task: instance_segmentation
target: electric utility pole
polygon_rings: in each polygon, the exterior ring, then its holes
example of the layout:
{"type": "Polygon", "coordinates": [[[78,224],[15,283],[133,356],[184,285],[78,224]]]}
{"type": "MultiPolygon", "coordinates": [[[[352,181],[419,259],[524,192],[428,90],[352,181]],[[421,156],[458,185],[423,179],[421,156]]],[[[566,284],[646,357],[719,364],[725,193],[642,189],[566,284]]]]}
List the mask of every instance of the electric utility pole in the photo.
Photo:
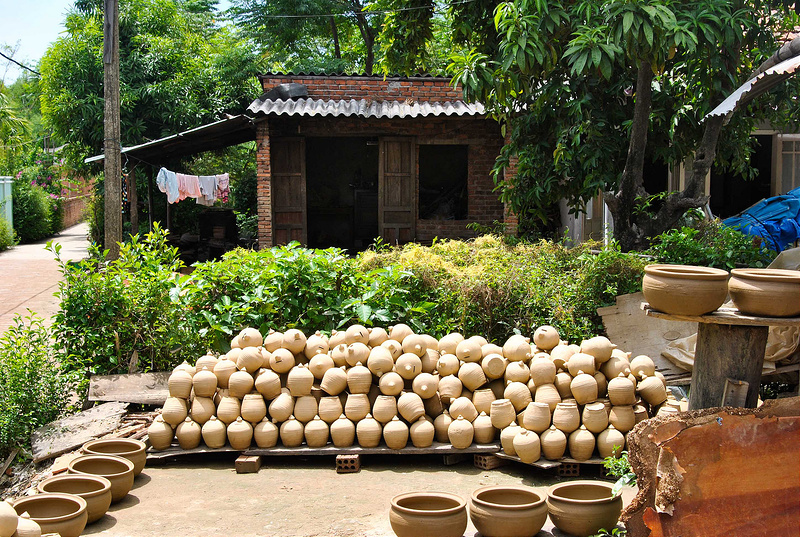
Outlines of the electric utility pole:
{"type": "Polygon", "coordinates": [[[104,172],[105,182],[104,227],[105,248],[109,249],[109,259],[117,259],[119,255],[119,243],[122,239],[121,156],[119,55],[119,43],[118,0],[104,0],[104,52],[103,56],[104,70],[104,172]]]}

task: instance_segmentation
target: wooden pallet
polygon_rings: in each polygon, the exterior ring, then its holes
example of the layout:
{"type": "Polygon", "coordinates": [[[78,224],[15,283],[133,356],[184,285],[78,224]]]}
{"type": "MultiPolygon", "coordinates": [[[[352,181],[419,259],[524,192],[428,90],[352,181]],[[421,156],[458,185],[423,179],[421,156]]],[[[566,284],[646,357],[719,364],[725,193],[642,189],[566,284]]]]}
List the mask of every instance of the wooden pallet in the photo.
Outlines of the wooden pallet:
{"type": "Polygon", "coordinates": [[[495,453],[495,457],[504,460],[512,461],[542,469],[549,470],[556,470],[559,476],[564,477],[573,477],[580,476],[581,466],[592,466],[603,465],[603,459],[599,458],[594,458],[583,461],[578,461],[574,459],[566,457],[553,461],[542,458],[535,462],[531,463],[524,463],[519,457],[510,455],[503,452],[495,453]]]}

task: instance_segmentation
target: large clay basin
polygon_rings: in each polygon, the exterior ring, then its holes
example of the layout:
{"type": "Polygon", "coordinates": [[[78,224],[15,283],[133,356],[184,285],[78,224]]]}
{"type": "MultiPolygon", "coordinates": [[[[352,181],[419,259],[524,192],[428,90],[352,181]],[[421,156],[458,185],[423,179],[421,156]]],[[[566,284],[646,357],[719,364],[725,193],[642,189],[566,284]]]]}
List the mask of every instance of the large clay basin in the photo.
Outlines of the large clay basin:
{"type": "Polygon", "coordinates": [[[483,537],[532,537],[538,533],[546,522],[548,510],[545,497],[529,487],[519,486],[485,486],[474,491],[471,496],[469,507],[469,515],[473,523],[483,537]]]}
{"type": "Polygon", "coordinates": [[[646,266],[642,286],[644,296],[652,308],[669,314],[680,315],[697,316],[712,312],[721,306],[727,297],[728,289],[727,281],[730,275],[725,271],[717,268],[682,265],[656,264],[646,266]]]}
{"type": "Polygon", "coordinates": [[[620,494],[612,494],[613,484],[597,481],[580,480],[556,484],[548,490],[547,502],[550,519],[557,528],[564,532],[580,537],[586,537],[596,534],[602,528],[611,532],[616,526],[623,506],[620,494]]]}
{"type": "Polygon", "coordinates": [[[68,465],[69,472],[75,474],[99,475],[109,480],[111,484],[112,503],[122,500],[132,488],[134,479],[134,464],[126,458],[110,455],[83,455],[71,461],[68,465]]]}
{"type": "Polygon", "coordinates": [[[730,294],[734,304],[741,313],[755,316],[772,317],[795,317],[800,316],[800,271],[792,270],[768,269],[732,269],[732,276],[728,284],[730,294]]]}
{"type": "Polygon", "coordinates": [[[92,523],[102,518],[109,508],[112,499],[111,490],[111,481],[101,476],[77,474],[63,474],[48,478],[38,484],[36,489],[41,493],[67,493],[79,496],[87,502],[88,523],[92,523]]]}
{"type": "Polygon", "coordinates": [[[88,519],[87,510],[87,502],[82,498],[76,495],[60,493],[45,493],[21,498],[13,502],[14,509],[20,515],[27,512],[32,520],[40,526],[42,534],[57,533],[62,537],[79,537],[85,528],[88,519]]]}
{"type": "Polygon", "coordinates": [[[393,530],[398,537],[461,537],[465,532],[467,525],[466,503],[461,497],[454,494],[442,492],[411,492],[398,495],[391,500],[390,521],[393,530]]]}
{"type": "Polygon", "coordinates": [[[109,438],[89,441],[83,447],[83,451],[88,454],[109,455],[114,455],[126,458],[134,464],[134,476],[138,476],[142,471],[145,466],[146,460],[146,446],[144,442],[135,439],[121,438],[109,438]]]}

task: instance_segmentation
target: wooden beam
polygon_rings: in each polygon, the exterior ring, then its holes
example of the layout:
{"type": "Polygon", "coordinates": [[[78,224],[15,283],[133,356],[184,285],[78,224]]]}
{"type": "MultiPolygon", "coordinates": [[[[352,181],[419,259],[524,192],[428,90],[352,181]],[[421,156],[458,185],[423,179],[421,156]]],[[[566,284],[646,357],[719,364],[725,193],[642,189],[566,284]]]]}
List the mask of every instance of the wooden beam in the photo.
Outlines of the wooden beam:
{"type": "Polygon", "coordinates": [[[88,397],[89,401],[114,401],[130,403],[153,405],[163,405],[169,395],[168,386],[168,379],[171,372],[160,372],[156,373],[144,373],[96,376],[91,376],[88,397]]]}
{"type": "Polygon", "coordinates": [[[88,441],[114,431],[119,426],[128,406],[127,403],[112,402],[103,404],[56,421],[36,429],[32,435],[32,453],[34,463],[74,450],[88,441]]]}

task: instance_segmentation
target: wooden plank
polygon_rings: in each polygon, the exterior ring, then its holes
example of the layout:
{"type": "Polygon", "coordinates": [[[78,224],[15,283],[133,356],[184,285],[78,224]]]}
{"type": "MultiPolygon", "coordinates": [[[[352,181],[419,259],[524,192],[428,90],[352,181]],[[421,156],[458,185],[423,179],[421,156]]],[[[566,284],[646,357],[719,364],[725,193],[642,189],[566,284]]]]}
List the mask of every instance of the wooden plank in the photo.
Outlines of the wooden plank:
{"type": "Polygon", "coordinates": [[[2,476],[10,466],[17,455],[20,449],[16,448],[11,451],[11,452],[8,456],[3,464],[0,468],[0,476],[2,476]]]}
{"type": "Polygon", "coordinates": [[[241,453],[241,450],[236,450],[227,445],[221,448],[209,448],[203,445],[192,449],[184,449],[175,443],[165,450],[154,450],[152,447],[147,449],[147,461],[156,461],[178,457],[193,455],[198,455],[220,453],[241,453]]]}
{"type": "Polygon", "coordinates": [[[501,459],[514,461],[519,463],[526,464],[542,469],[551,469],[559,467],[562,463],[559,461],[552,461],[545,459],[539,459],[538,461],[531,463],[524,463],[519,457],[515,456],[509,455],[503,452],[499,452],[494,455],[501,459]]]}
{"type": "Polygon", "coordinates": [[[38,462],[73,450],[87,442],[117,429],[129,403],[109,402],[40,427],[32,435],[32,453],[34,462],[38,462]]]}
{"type": "Polygon", "coordinates": [[[796,326],[800,325],[800,318],[796,317],[787,318],[750,316],[742,314],[735,308],[720,308],[714,312],[700,316],[678,315],[669,314],[655,310],[647,303],[643,301],[641,308],[648,317],[656,318],[674,321],[684,321],[711,324],[746,326],[796,326]]]}
{"type": "Polygon", "coordinates": [[[240,455],[235,462],[235,470],[237,474],[252,473],[257,473],[261,467],[261,456],[254,456],[240,455]]]}
{"type": "Polygon", "coordinates": [[[91,376],[88,397],[90,401],[113,401],[152,405],[163,405],[169,395],[168,388],[168,379],[171,372],[158,372],[156,373],[148,373],[95,376],[91,376]]]}

